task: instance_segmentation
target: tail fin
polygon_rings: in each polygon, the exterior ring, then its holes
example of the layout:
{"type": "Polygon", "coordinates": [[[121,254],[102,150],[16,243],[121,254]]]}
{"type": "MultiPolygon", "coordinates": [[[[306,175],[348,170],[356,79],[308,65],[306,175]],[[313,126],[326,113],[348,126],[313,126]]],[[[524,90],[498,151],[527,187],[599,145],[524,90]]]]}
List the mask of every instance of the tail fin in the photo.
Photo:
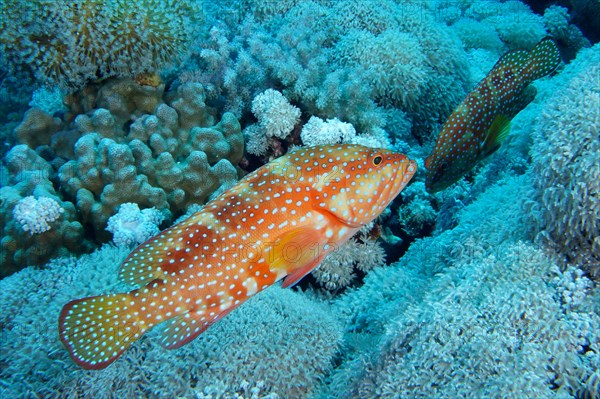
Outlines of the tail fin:
{"type": "Polygon", "coordinates": [[[524,69],[523,74],[526,78],[526,80],[531,81],[538,79],[547,75],[554,71],[558,66],[561,60],[560,54],[556,43],[550,38],[546,38],[539,41],[529,53],[528,65],[524,69]]]}
{"type": "Polygon", "coordinates": [[[141,317],[139,306],[132,293],[128,294],[116,294],[90,297],[72,301],[63,307],[59,319],[59,327],[60,339],[69,351],[74,361],[84,369],[103,369],[114,361],[134,342],[147,330],[153,326],[141,317]]]}

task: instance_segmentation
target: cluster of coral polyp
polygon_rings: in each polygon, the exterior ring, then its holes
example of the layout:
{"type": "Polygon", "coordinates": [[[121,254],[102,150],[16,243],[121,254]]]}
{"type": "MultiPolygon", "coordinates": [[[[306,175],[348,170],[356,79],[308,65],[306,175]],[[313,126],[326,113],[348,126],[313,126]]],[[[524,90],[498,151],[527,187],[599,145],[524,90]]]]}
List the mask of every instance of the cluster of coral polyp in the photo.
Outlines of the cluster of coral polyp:
{"type": "Polygon", "coordinates": [[[21,144],[10,151],[6,159],[13,159],[9,176],[0,195],[2,202],[1,214],[10,216],[21,199],[28,196],[54,198],[61,207],[69,210],[51,222],[47,231],[34,234],[20,226],[17,218],[7,218],[3,244],[3,264],[18,266],[46,261],[49,257],[56,256],[63,243],[59,238],[35,256],[21,256],[21,246],[36,241],[46,242],[44,235],[55,235],[65,221],[77,223],[87,228],[77,230],[78,239],[88,238],[97,242],[107,241],[110,236],[105,229],[109,217],[116,213],[121,203],[134,202],[145,208],[155,207],[168,218],[184,213],[190,204],[204,204],[210,196],[227,188],[239,178],[236,166],[243,157],[244,143],[239,122],[230,112],[220,116],[204,103],[204,87],[196,83],[184,84],[165,92],[164,84],[153,86],[142,85],[131,79],[114,79],[99,85],[91,86],[67,98],[68,111],[59,118],[36,108],[30,109],[14,133],[21,144]],[[42,179],[44,192],[34,192],[42,179]],[[27,182],[34,178],[38,183],[27,182]],[[36,162],[27,162],[34,157],[36,162]]]}

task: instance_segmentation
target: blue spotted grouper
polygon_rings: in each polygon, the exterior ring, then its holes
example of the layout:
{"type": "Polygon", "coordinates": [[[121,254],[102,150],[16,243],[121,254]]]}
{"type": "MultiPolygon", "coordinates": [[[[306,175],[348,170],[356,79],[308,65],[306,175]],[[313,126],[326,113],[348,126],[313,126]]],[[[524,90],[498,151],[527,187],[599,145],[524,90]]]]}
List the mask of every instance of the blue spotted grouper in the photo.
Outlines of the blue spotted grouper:
{"type": "Polygon", "coordinates": [[[60,338],[77,364],[86,369],[101,369],[107,367],[148,330],[160,324],[160,341],[165,348],[177,348],[191,341],[211,325],[252,296],[283,278],[284,288],[293,285],[316,267],[327,254],[354,235],[361,227],[375,219],[409,182],[416,170],[416,163],[400,153],[354,145],[333,145],[303,148],[276,159],[246,176],[235,185],[191,216],[138,246],[126,259],[120,269],[121,280],[139,288],[130,292],[89,297],[72,301],[64,306],[59,318],[60,338]]]}
{"type": "Polygon", "coordinates": [[[503,55],[488,74],[452,113],[442,128],[432,153],[426,160],[426,189],[430,192],[436,192],[446,188],[459,180],[479,162],[496,151],[509,132],[511,119],[534,99],[537,90],[529,83],[554,71],[560,62],[560,55],[557,47],[553,40],[546,38],[537,43],[531,51],[518,50],[509,52],[503,55]]]}

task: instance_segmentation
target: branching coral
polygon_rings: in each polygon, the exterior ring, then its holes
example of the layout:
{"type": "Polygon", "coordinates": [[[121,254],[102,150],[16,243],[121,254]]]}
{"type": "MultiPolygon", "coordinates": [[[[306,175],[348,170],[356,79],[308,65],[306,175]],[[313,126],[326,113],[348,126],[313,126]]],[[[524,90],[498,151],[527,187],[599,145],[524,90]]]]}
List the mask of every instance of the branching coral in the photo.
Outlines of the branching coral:
{"type": "Polygon", "coordinates": [[[156,71],[176,58],[184,49],[201,17],[197,3],[168,0],[142,0],[133,4],[124,0],[99,1],[95,0],[62,1],[42,0],[28,1],[11,0],[2,3],[1,15],[7,15],[10,9],[11,18],[0,18],[0,52],[5,54],[7,65],[13,73],[24,72],[42,83],[74,87],[79,87],[88,80],[113,76],[130,76],[149,71],[156,71]]]}

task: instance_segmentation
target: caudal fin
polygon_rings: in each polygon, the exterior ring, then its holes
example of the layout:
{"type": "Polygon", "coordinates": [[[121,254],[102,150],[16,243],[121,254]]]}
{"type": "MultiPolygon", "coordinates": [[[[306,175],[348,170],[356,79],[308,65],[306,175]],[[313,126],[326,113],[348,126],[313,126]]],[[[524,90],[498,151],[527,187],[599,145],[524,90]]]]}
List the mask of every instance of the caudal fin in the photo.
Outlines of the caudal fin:
{"type": "Polygon", "coordinates": [[[529,57],[527,65],[522,73],[526,78],[526,80],[531,81],[538,79],[547,75],[554,71],[559,65],[561,60],[560,53],[556,44],[551,38],[546,38],[539,41],[529,53],[529,57]]]}
{"type": "Polygon", "coordinates": [[[64,306],[59,317],[59,329],[60,339],[69,351],[74,361],[84,369],[103,369],[114,361],[151,326],[143,319],[139,317],[139,310],[132,294],[112,294],[85,298],[72,301],[64,306]]]}

